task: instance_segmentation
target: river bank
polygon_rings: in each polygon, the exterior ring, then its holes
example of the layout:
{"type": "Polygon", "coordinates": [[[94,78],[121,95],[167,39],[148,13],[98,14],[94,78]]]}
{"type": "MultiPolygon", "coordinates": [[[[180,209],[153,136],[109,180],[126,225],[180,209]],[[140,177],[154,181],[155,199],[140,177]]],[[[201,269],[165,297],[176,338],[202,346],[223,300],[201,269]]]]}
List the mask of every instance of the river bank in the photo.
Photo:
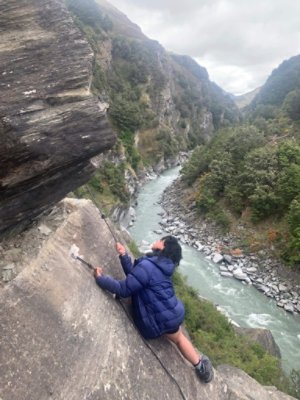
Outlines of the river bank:
{"type": "Polygon", "coordinates": [[[300,314],[300,279],[299,275],[288,269],[281,264],[279,260],[272,258],[266,251],[257,253],[244,253],[244,249],[236,244],[240,242],[239,238],[231,234],[222,235],[214,225],[205,221],[200,221],[198,216],[196,210],[187,204],[183,194],[184,189],[182,184],[178,178],[164,191],[160,201],[161,205],[165,211],[161,216],[161,223],[162,231],[172,234],[178,237],[181,242],[193,247],[205,255],[207,259],[212,261],[219,266],[219,274],[225,278],[233,278],[240,281],[243,285],[252,285],[266,296],[275,300],[278,307],[282,308],[289,313],[300,314]]]}

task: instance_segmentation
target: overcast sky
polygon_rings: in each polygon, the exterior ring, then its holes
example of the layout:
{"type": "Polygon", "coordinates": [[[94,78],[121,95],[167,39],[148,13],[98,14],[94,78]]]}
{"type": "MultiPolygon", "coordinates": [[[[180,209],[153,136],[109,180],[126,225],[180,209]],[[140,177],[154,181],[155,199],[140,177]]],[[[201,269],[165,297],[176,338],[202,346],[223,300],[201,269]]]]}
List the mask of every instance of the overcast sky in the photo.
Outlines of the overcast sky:
{"type": "Polygon", "coordinates": [[[158,40],[167,50],[182,54],[190,55],[201,65],[207,69],[211,80],[215,82],[225,90],[234,94],[240,94],[248,92],[262,85],[270,74],[282,61],[300,53],[300,0],[154,0],[107,0],[112,4],[127,15],[129,19],[139,25],[144,33],[152,39],[158,40]]]}

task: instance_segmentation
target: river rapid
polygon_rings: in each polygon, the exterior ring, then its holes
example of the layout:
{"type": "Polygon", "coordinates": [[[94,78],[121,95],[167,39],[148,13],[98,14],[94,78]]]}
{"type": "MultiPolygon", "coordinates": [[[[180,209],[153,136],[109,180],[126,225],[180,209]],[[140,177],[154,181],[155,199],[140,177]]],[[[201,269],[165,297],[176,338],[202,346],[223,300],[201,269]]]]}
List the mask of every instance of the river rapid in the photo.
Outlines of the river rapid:
{"type": "MultiPolygon", "coordinates": [[[[290,314],[277,307],[275,301],[265,296],[253,287],[243,285],[240,281],[220,277],[218,265],[207,259],[198,251],[192,247],[182,244],[183,252],[183,259],[180,264],[179,271],[187,277],[187,282],[198,290],[199,294],[219,306],[228,317],[242,327],[251,328],[265,328],[271,331],[280,349],[282,358],[282,365],[285,371],[289,373],[293,369],[300,369],[300,316],[290,314]]],[[[179,168],[174,168],[165,172],[157,178],[146,183],[140,191],[137,201],[135,224],[129,230],[131,235],[143,252],[149,249],[149,244],[163,235],[154,232],[161,230],[160,222],[163,210],[158,202],[165,188],[171,184],[178,176],[179,168]]]]}

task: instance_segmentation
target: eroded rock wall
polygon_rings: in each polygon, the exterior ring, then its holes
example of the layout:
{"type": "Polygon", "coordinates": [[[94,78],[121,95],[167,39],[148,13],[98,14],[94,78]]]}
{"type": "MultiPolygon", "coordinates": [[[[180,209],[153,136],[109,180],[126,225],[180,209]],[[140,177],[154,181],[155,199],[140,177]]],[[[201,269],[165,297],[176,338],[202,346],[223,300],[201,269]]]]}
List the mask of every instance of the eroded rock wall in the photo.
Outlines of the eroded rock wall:
{"type": "Polygon", "coordinates": [[[1,36],[0,51],[0,91],[1,95],[0,114],[0,235],[8,229],[39,214],[64,197],[67,193],[87,181],[94,170],[89,159],[114,145],[115,137],[97,99],[91,95],[89,89],[93,58],[93,52],[81,33],[74,24],[62,0],[0,0],[0,32],[1,36]]]}

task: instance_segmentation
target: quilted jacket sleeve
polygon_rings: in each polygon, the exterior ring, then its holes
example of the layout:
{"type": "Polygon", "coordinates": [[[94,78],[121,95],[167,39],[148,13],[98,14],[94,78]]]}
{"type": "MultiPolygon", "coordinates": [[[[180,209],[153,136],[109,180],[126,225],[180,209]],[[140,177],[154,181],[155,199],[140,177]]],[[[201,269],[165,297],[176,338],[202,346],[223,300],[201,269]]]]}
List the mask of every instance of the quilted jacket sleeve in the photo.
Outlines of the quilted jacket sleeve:
{"type": "Polygon", "coordinates": [[[96,278],[97,284],[102,288],[121,297],[128,297],[137,292],[141,290],[149,284],[150,278],[150,274],[149,267],[142,262],[137,264],[127,276],[125,280],[119,281],[112,278],[108,276],[103,276],[96,278]]]}
{"type": "Polygon", "coordinates": [[[127,253],[126,254],[122,256],[120,255],[119,257],[124,273],[127,275],[131,272],[133,268],[133,264],[131,259],[127,253]]]}

